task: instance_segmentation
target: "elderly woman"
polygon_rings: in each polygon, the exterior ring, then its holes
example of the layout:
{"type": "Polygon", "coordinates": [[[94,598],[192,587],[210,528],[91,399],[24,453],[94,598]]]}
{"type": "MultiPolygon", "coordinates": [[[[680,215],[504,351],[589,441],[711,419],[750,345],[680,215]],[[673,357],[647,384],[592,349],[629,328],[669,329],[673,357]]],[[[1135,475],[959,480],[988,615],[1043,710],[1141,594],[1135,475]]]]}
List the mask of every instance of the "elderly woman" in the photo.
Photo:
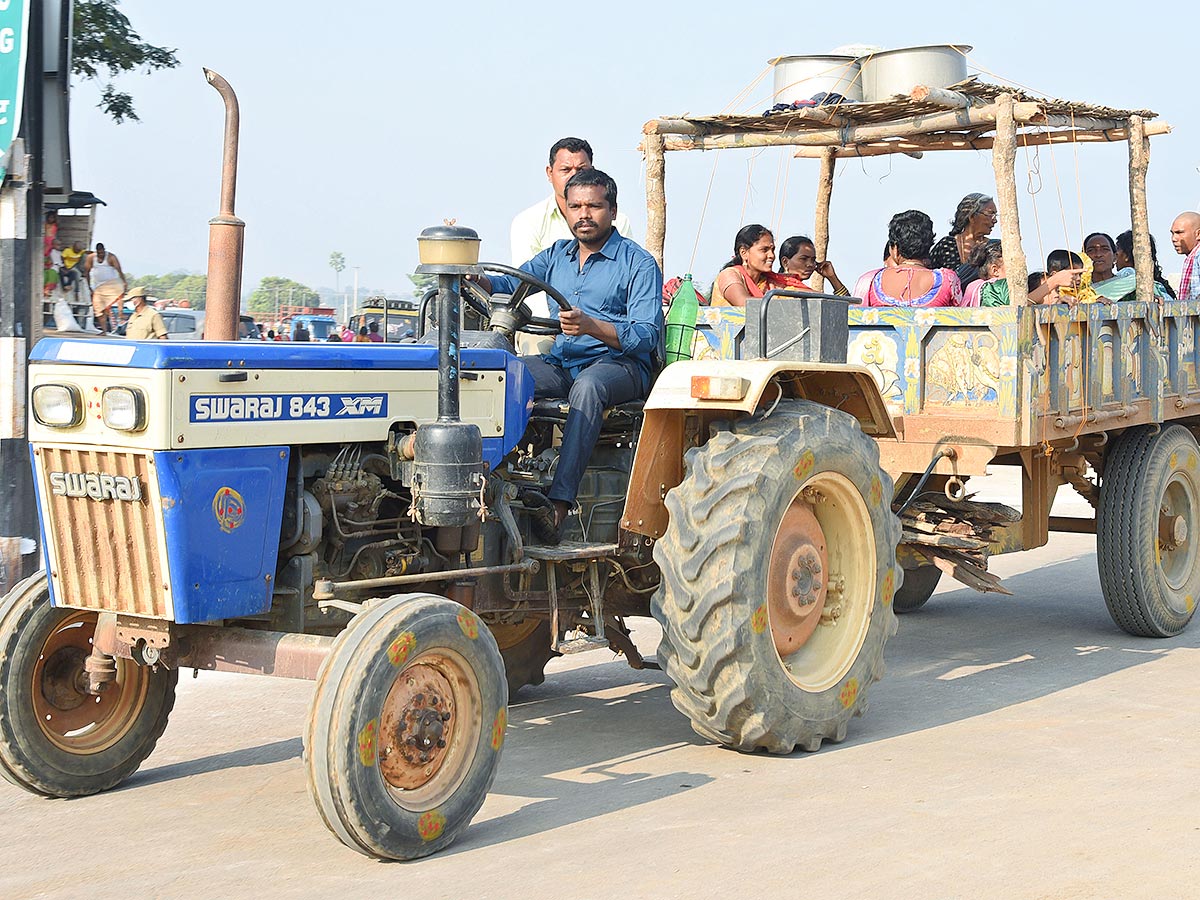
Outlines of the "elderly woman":
{"type": "Polygon", "coordinates": [[[962,290],[957,274],[950,268],[931,268],[927,263],[934,237],[932,221],[928,215],[918,210],[910,210],[894,215],[889,224],[889,241],[895,265],[876,271],[864,293],[863,306],[925,307],[962,306],[962,290]]]}
{"type": "Polygon", "coordinates": [[[711,306],[745,307],[747,299],[762,297],[766,291],[783,285],[772,270],[775,259],[775,245],[772,233],[762,225],[745,225],[735,236],[734,255],[722,268],[712,288],[711,306]]]}
{"type": "Polygon", "coordinates": [[[988,237],[995,226],[998,214],[996,205],[991,197],[981,193],[970,193],[961,200],[952,219],[950,233],[933,245],[930,259],[932,267],[956,270],[968,261],[972,249],[988,237]]]}
{"type": "Polygon", "coordinates": [[[813,291],[807,280],[816,272],[829,281],[833,293],[839,296],[849,296],[849,291],[837,275],[832,263],[827,260],[818,262],[814,243],[810,238],[803,236],[788,237],[780,246],[778,254],[780,263],[779,273],[786,286],[806,291],[813,291]]]}

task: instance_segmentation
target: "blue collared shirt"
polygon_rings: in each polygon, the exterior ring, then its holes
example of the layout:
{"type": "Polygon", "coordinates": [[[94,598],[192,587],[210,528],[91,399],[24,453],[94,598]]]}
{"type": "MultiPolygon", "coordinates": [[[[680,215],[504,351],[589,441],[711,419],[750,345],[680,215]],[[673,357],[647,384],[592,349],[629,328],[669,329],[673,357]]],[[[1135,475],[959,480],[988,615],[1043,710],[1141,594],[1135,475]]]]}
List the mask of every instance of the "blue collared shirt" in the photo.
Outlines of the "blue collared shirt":
{"type": "MultiPolygon", "coordinates": [[[[626,358],[635,361],[642,374],[643,388],[649,387],[654,353],[663,332],[662,296],[663,276],[654,258],[634,241],[623,237],[614,228],[602,249],[589,256],[580,270],[578,240],[559,240],[519,268],[555,287],[571,304],[590,316],[614,324],[621,348],[612,348],[595,337],[558,335],[547,358],[576,377],[581,369],[605,357],[626,358]]],[[[511,293],[517,288],[518,280],[509,276],[490,275],[493,290],[498,293],[511,293]]],[[[550,316],[558,318],[558,305],[550,301],[550,316]]]]}

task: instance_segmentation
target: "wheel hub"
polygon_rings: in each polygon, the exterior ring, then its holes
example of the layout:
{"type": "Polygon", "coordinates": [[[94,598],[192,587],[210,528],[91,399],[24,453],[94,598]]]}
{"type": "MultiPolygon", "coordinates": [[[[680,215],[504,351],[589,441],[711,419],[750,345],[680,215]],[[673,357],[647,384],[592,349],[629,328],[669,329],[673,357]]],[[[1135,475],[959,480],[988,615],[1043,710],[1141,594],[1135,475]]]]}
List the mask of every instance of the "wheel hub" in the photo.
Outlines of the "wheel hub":
{"type": "Polygon", "coordinates": [[[451,685],[444,675],[432,666],[417,663],[400,674],[386,698],[380,721],[381,745],[379,755],[381,773],[391,786],[404,790],[413,790],[427,784],[440,769],[454,735],[455,721],[451,685]]]}
{"type": "Polygon", "coordinates": [[[769,619],[776,648],[780,656],[785,658],[803,646],[820,623],[828,591],[828,563],[824,532],[811,507],[809,497],[793,502],[783,517],[771,555],[768,588],[769,619]]]}
{"type": "Polygon", "coordinates": [[[1175,550],[1187,542],[1188,536],[1188,528],[1186,518],[1180,515],[1173,515],[1168,507],[1164,507],[1160,510],[1159,523],[1159,539],[1164,548],[1168,550],[1175,550]]]}

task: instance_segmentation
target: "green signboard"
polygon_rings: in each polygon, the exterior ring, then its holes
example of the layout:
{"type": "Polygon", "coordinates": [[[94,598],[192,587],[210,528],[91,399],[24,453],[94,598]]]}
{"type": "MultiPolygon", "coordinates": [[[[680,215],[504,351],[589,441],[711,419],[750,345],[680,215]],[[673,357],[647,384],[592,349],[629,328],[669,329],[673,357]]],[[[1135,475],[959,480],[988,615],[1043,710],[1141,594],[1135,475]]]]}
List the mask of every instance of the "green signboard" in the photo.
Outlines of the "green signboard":
{"type": "Polygon", "coordinates": [[[0,181],[4,174],[4,160],[19,127],[24,89],[29,11],[31,0],[0,0],[0,181]]]}

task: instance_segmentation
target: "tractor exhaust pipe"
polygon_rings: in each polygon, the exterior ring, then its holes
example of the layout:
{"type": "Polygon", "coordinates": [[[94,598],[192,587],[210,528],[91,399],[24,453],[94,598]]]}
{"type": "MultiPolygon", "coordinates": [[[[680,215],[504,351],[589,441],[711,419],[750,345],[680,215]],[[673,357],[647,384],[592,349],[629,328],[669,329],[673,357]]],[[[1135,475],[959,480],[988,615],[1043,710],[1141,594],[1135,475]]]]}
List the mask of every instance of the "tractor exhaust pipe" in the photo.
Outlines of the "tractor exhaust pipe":
{"type": "Polygon", "coordinates": [[[218,73],[204,67],[205,78],[222,97],[226,110],[224,132],[220,211],[210,222],[206,312],[204,336],[206,340],[232,341],[238,338],[244,235],[244,222],[234,214],[236,187],[238,140],[240,120],[239,106],[236,95],[229,83],[218,73]]]}

